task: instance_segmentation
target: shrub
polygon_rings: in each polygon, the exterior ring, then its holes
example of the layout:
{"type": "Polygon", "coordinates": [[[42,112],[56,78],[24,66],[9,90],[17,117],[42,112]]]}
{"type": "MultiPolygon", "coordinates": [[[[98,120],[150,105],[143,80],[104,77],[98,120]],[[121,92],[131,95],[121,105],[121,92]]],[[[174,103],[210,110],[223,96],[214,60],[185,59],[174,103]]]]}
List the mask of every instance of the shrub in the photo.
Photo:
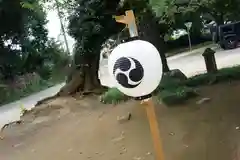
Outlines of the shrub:
{"type": "Polygon", "coordinates": [[[163,74],[161,81],[156,91],[159,91],[165,89],[172,88],[180,86],[184,83],[187,78],[180,70],[176,69],[172,70],[168,72],[163,74]]]}
{"type": "Polygon", "coordinates": [[[192,88],[184,86],[181,86],[179,87],[168,89],[163,90],[158,93],[158,97],[161,101],[167,105],[173,105],[185,102],[185,101],[198,95],[196,91],[192,88]]]}
{"type": "Polygon", "coordinates": [[[47,80],[51,77],[52,71],[52,67],[45,65],[43,66],[39,69],[38,68],[37,72],[41,77],[42,78],[45,80],[47,80]]]}
{"type": "Polygon", "coordinates": [[[0,103],[1,105],[9,102],[17,100],[21,98],[29,95],[33,93],[47,88],[50,87],[49,83],[41,78],[38,74],[34,73],[30,73],[32,74],[24,74],[26,75],[16,77],[14,82],[9,83],[3,82],[6,84],[1,86],[0,89],[0,103]]]}
{"type": "Polygon", "coordinates": [[[172,70],[169,72],[164,74],[156,92],[158,99],[159,99],[167,105],[172,105],[182,103],[190,98],[195,96],[197,95],[195,90],[192,88],[186,86],[185,83],[187,79],[187,77],[179,70],[172,70]]]}

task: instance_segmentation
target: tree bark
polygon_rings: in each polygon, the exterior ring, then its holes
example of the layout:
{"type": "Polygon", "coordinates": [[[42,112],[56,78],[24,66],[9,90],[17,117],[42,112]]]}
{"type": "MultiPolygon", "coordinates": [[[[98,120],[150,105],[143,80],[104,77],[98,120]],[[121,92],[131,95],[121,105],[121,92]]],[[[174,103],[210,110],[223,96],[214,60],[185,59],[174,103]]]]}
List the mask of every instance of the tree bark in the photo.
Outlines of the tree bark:
{"type": "Polygon", "coordinates": [[[100,59],[100,52],[93,60],[91,64],[92,64],[91,68],[92,82],[95,88],[97,88],[101,87],[101,85],[100,80],[98,76],[100,61],[99,63],[100,59]]]}
{"type": "Polygon", "coordinates": [[[101,87],[101,84],[98,76],[99,64],[100,54],[98,55],[97,53],[97,56],[92,59],[89,60],[87,65],[84,70],[85,76],[84,80],[84,84],[83,91],[91,91],[101,87]]]}
{"type": "Polygon", "coordinates": [[[149,42],[153,44],[158,50],[159,51],[162,63],[162,71],[165,72],[169,72],[170,70],[167,61],[165,53],[166,49],[165,51],[164,40],[162,36],[161,38],[161,32],[159,31],[159,27],[158,23],[155,19],[150,10],[148,13],[144,13],[146,14],[142,17],[141,18],[139,24],[139,32],[140,38],[149,42]]]}
{"type": "Polygon", "coordinates": [[[66,85],[60,90],[59,95],[61,96],[65,96],[75,94],[76,92],[85,93],[95,93],[93,92],[101,88],[101,84],[98,75],[99,66],[100,52],[99,54],[95,53],[97,54],[91,54],[91,55],[84,58],[80,65],[74,63],[72,64],[70,73],[68,77],[66,85]]]}

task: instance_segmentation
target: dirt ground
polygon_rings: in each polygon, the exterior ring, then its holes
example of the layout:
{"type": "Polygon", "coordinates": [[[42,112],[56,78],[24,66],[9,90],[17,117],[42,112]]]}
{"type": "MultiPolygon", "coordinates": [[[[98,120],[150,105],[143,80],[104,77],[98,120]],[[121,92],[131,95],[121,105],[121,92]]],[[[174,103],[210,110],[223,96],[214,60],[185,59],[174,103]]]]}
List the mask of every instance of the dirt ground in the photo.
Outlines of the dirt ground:
{"type": "MultiPolygon", "coordinates": [[[[65,98],[58,99],[52,102],[48,105],[40,106],[48,109],[37,108],[22,119],[25,120],[24,124],[12,126],[8,128],[4,131],[5,139],[0,142],[0,160],[80,160],[154,160],[154,154],[152,142],[150,135],[149,127],[144,108],[138,102],[132,101],[115,106],[109,105],[104,105],[100,103],[98,97],[92,97],[83,99],[65,98]],[[132,119],[128,121],[120,123],[117,119],[118,116],[123,116],[128,114],[130,111],[132,115],[132,119]]],[[[190,101],[186,104],[173,107],[167,107],[163,105],[156,106],[165,156],[166,160],[240,160],[240,93],[240,82],[229,83],[216,85],[199,89],[201,96],[196,99],[190,101]],[[211,100],[200,105],[195,102],[205,97],[211,100]]]]}

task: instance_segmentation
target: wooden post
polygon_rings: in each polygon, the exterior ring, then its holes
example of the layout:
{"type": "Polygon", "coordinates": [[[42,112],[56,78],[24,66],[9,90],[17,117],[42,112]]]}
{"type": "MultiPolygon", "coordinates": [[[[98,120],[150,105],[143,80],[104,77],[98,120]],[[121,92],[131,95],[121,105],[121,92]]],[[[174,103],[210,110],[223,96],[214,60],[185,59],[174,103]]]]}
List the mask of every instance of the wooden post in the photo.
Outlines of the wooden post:
{"type": "Polygon", "coordinates": [[[150,127],[150,129],[154,146],[156,156],[156,160],[164,160],[164,157],[162,145],[161,141],[159,128],[158,123],[155,112],[155,107],[152,98],[148,98],[150,99],[143,100],[141,104],[143,104],[146,110],[147,115],[150,127]]]}
{"type": "MultiPolygon", "coordinates": [[[[141,104],[143,104],[145,107],[149,123],[152,137],[155,151],[156,156],[156,160],[164,160],[164,158],[161,140],[160,138],[160,134],[157,120],[154,107],[154,102],[153,104],[152,98],[148,98],[150,99],[143,100],[141,104]]],[[[134,14],[132,10],[129,10],[124,13],[127,15],[116,16],[114,17],[117,23],[124,23],[128,27],[130,35],[130,37],[134,37],[138,36],[137,26],[136,25],[135,18],[134,14]]]]}
{"type": "Polygon", "coordinates": [[[130,37],[136,37],[138,36],[138,32],[135,18],[134,13],[132,10],[129,10],[124,13],[127,15],[116,16],[114,17],[116,21],[116,22],[126,24],[126,25],[129,30],[130,37]]]}

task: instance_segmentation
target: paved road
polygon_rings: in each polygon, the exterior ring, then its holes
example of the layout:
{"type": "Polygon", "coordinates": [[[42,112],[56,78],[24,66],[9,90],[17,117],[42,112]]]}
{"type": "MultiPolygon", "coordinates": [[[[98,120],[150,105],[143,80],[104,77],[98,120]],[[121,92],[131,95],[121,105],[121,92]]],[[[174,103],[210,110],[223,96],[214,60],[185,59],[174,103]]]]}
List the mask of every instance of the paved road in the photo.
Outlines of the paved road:
{"type": "MultiPolygon", "coordinates": [[[[57,93],[63,84],[61,84],[56,86],[32,95],[28,97],[22,99],[13,103],[8,104],[1,107],[0,108],[0,127],[5,124],[15,120],[18,120],[20,115],[20,105],[22,104],[28,109],[33,108],[37,101],[38,101],[44,98],[48,97],[57,93]]],[[[168,63],[170,68],[173,69],[177,69],[177,68],[184,72],[187,76],[191,76],[196,74],[198,73],[205,72],[205,66],[203,58],[200,53],[203,53],[203,49],[193,50],[194,53],[186,53],[172,57],[168,58],[168,63]]],[[[236,65],[240,64],[240,48],[238,49],[226,51],[220,51],[216,53],[216,59],[218,67],[219,68],[236,65]]],[[[113,86],[113,82],[109,79],[107,68],[107,60],[103,60],[101,63],[100,72],[100,78],[103,85],[112,86],[113,86]]]]}
{"type": "Polygon", "coordinates": [[[57,93],[59,90],[64,84],[60,84],[56,86],[55,86],[43,91],[37,93],[22,99],[15,102],[4,105],[0,107],[0,128],[5,124],[10,122],[12,121],[19,120],[20,116],[21,108],[20,110],[21,103],[26,109],[30,109],[33,108],[38,101],[45,98],[53,95],[57,93]]]}

